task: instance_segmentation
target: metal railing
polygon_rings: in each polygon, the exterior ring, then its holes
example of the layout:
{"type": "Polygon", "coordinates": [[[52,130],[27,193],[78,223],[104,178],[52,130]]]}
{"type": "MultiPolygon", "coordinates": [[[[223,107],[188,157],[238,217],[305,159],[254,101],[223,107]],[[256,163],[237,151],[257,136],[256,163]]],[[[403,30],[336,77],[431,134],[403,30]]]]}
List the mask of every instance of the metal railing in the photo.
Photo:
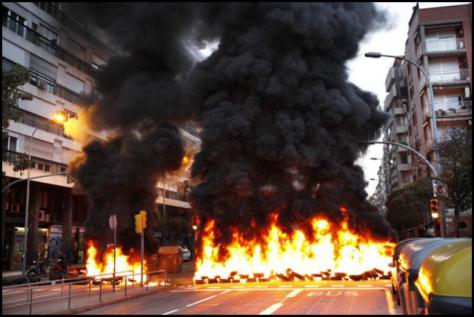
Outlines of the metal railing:
{"type": "Polygon", "coordinates": [[[11,30],[19,35],[23,37],[28,41],[39,47],[43,48],[51,54],[59,58],[87,74],[92,76],[96,73],[90,64],[82,60],[56,44],[56,39],[49,39],[32,29],[24,25],[8,16],[3,18],[3,26],[11,30]]]}
{"type": "Polygon", "coordinates": [[[446,38],[448,39],[428,40],[426,42],[426,52],[435,52],[456,51],[463,50],[466,48],[464,38],[446,38]]]}
{"type": "MultiPolygon", "coordinates": [[[[125,299],[129,296],[128,291],[130,288],[134,289],[136,284],[140,285],[136,278],[140,279],[140,274],[133,271],[123,271],[121,272],[116,272],[115,280],[113,280],[112,273],[107,273],[90,276],[56,280],[47,282],[39,282],[20,285],[15,285],[2,287],[2,312],[12,309],[27,306],[28,314],[33,314],[33,307],[37,304],[67,299],[67,311],[72,311],[72,298],[89,298],[95,294],[98,298],[98,304],[103,303],[103,295],[107,293],[116,293],[123,290],[125,299]],[[5,291],[9,291],[17,294],[23,292],[24,297],[9,300],[5,291]],[[115,287],[116,281],[124,280],[122,287],[115,287]],[[50,290],[57,291],[57,294],[43,295],[50,290]],[[108,288],[106,282],[110,282],[110,288],[108,288]],[[37,296],[40,290],[43,296],[37,296]],[[99,286],[93,288],[92,285],[99,286]]],[[[149,291],[150,284],[153,283],[152,286],[168,286],[167,271],[162,269],[143,273],[146,278],[143,287],[146,293],[149,291]],[[157,282],[155,278],[152,282],[150,277],[155,275],[163,274],[164,278],[157,282]]],[[[89,306],[91,302],[89,300],[87,305],[82,306],[89,306]]]]}
{"type": "Polygon", "coordinates": [[[434,74],[429,74],[430,78],[433,83],[438,83],[453,82],[469,80],[469,74],[468,69],[459,69],[459,70],[451,72],[447,72],[434,74]]]}

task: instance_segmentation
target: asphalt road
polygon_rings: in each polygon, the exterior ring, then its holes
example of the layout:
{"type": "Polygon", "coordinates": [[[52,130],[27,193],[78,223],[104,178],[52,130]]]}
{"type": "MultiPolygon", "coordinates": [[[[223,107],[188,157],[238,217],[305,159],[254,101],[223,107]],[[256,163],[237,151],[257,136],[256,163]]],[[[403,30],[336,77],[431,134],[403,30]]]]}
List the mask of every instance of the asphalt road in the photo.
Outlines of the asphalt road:
{"type": "Polygon", "coordinates": [[[193,286],[185,286],[171,290],[112,305],[89,311],[83,314],[161,314],[165,315],[176,314],[342,314],[346,315],[359,314],[401,314],[392,294],[389,281],[385,280],[356,282],[351,281],[313,282],[300,282],[235,284],[216,284],[193,286]]]}

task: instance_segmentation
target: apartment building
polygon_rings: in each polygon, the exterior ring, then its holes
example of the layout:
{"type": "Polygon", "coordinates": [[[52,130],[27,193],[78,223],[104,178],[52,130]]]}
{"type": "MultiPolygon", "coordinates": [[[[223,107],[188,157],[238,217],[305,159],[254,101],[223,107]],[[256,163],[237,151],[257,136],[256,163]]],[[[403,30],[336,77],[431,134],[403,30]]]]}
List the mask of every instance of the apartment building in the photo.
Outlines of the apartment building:
{"type": "MultiPolygon", "coordinates": [[[[416,5],[409,23],[409,31],[405,46],[405,58],[415,62],[424,69],[432,84],[434,96],[433,102],[436,115],[436,124],[438,132],[438,140],[442,140],[450,129],[464,128],[472,125],[472,4],[421,9],[416,5]]],[[[402,63],[395,61],[387,76],[386,87],[388,93],[385,103],[385,110],[392,115],[385,127],[385,140],[408,144],[428,159],[433,164],[435,159],[432,126],[432,113],[428,82],[420,70],[409,63],[402,63]]],[[[385,176],[387,197],[394,190],[426,176],[433,176],[428,166],[414,153],[386,145],[384,151],[385,176]]]]}
{"type": "MultiPolygon", "coordinates": [[[[472,38],[472,4],[452,6],[421,9],[415,7],[409,25],[408,38],[406,42],[405,57],[417,62],[428,74],[433,87],[434,95],[434,104],[437,120],[438,138],[442,139],[449,129],[468,126],[472,124],[472,38]]],[[[410,144],[432,162],[434,161],[433,135],[431,129],[431,122],[432,118],[429,95],[428,85],[424,77],[418,69],[407,63],[406,68],[406,79],[408,90],[408,105],[407,114],[410,144]]],[[[428,167],[412,154],[412,181],[430,174],[428,167]]]]}
{"type": "MultiPolygon", "coordinates": [[[[21,91],[30,98],[17,100],[23,117],[2,131],[3,146],[11,157],[23,152],[32,156],[33,165],[29,170],[15,172],[10,164],[2,161],[2,169],[11,181],[29,177],[43,176],[65,172],[69,161],[80,153],[82,145],[64,134],[63,127],[52,120],[53,114],[60,111],[74,118],[79,112],[79,105],[88,101],[87,96],[94,92],[94,73],[112,56],[120,53],[119,48],[113,46],[102,31],[84,25],[62,10],[59,2],[3,2],[2,7],[2,71],[9,70],[15,63],[28,68],[31,74],[30,82],[20,87],[21,91]]],[[[56,258],[62,249],[70,251],[69,257],[74,262],[83,262],[85,257],[83,236],[84,230],[83,224],[87,216],[87,198],[74,192],[72,181],[62,174],[31,180],[28,220],[27,263],[43,254],[52,259],[56,258]]],[[[12,186],[6,198],[4,214],[5,228],[3,233],[2,268],[6,270],[21,270],[24,244],[26,197],[26,181],[12,186]]],[[[157,204],[163,211],[174,212],[190,211],[190,206],[186,199],[189,170],[184,173],[163,180],[157,184],[158,197],[157,204]]],[[[200,142],[197,131],[190,125],[182,129],[186,145],[195,153],[199,148],[200,142]]],[[[94,134],[96,138],[106,139],[106,134],[94,134]]]]}

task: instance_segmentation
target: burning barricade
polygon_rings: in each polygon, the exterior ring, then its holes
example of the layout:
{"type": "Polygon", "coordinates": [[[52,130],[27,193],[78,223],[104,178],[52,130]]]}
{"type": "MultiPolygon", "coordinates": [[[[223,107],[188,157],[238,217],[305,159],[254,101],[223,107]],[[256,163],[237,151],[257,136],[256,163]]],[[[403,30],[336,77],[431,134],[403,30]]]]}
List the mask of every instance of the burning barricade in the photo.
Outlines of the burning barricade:
{"type": "Polygon", "coordinates": [[[389,266],[395,244],[389,241],[377,241],[365,236],[359,235],[348,228],[347,217],[342,223],[337,225],[322,217],[311,218],[312,236],[298,229],[289,234],[282,231],[278,224],[278,215],[273,213],[271,222],[263,234],[263,242],[254,240],[250,241],[243,241],[242,234],[234,229],[232,242],[227,248],[228,256],[222,259],[218,255],[219,245],[216,236],[215,221],[210,221],[205,225],[202,237],[202,249],[196,261],[196,272],[194,278],[195,283],[232,282],[255,282],[277,280],[287,281],[300,280],[362,280],[388,278],[389,266]]]}
{"type": "MultiPolygon", "coordinates": [[[[97,282],[104,281],[114,283],[124,283],[124,277],[128,277],[128,281],[134,283],[141,283],[141,269],[140,256],[132,250],[129,251],[129,255],[125,255],[121,247],[116,247],[115,272],[115,281],[113,280],[114,266],[114,250],[112,245],[108,247],[101,258],[98,254],[98,250],[94,245],[93,241],[89,241],[87,251],[87,260],[86,264],[87,270],[87,276],[93,278],[93,282],[97,282]]],[[[148,271],[147,266],[147,261],[144,259],[143,267],[144,273],[148,271]]],[[[143,273],[143,282],[147,282],[147,276],[143,273]]]]}

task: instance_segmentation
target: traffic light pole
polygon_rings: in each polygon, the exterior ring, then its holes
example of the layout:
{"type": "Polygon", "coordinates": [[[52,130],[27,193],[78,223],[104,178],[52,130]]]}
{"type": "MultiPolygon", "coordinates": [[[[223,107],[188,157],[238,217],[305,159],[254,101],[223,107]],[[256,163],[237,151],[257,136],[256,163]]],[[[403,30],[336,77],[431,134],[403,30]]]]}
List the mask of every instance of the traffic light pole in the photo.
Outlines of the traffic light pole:
{"type": "MultiPolygon", "coordinates": [[[[428,165],[432,172],[434,176],[434,178],[440,180],[437,170],[422,154],[409,146],[400,143],[388,141],[359,141],[359,143],[378,144],[388,144],[398,146],[406,149],[417,155],[419,157],[428,165]]],[[[439,199],[440,212],[439,213],[440,227],[440,231],[441,237],[447,237],[446,230],[446,221],[444,213],[444,206],[441,197],[438,197],[436,188],[433,188],[433,196],[439,199]]]]}
{"type": "Polygon", "coordinates": [[[141,236],[141,285],[143,288],[143,269],[144,253],[144,234],[142,231],[141,236]]]}

